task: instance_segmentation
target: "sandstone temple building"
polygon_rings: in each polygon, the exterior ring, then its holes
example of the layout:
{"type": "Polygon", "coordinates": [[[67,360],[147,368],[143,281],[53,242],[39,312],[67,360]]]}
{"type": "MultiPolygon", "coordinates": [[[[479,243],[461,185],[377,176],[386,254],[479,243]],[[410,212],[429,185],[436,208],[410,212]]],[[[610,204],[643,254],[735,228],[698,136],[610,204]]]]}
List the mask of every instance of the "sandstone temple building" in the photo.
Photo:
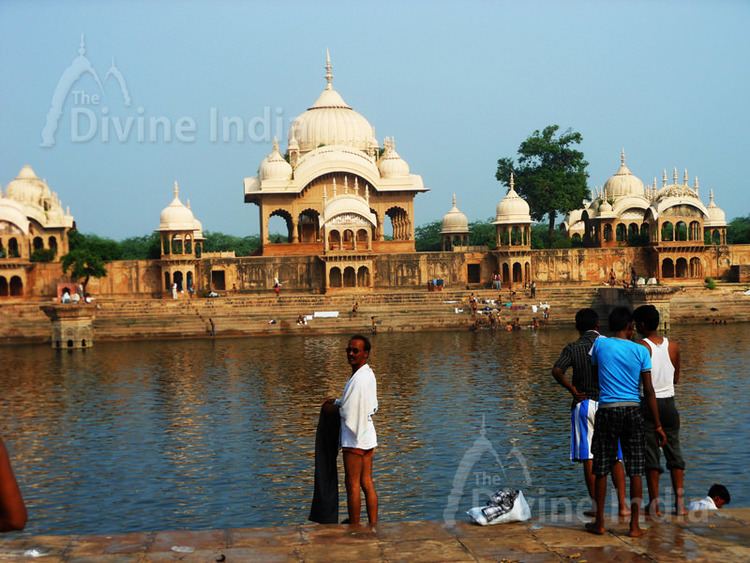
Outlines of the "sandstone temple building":
{"type": "MultiPolygon", "coordinates": [[[[628,168],[623,150],[618,170],[578,209],[568,214],[562,226],[573,248],[540,250],[532,247],[529,204],[516,192],[512,175],[496,203],[494,248],[470,245],[470,220],[458,207],[456,195],[441,224],[441,251],[420,253],[415,250],[415,206],[428,190],[422,179],[397,152],[394,137],[378,139],[370,122],[350,106],[333,86],[333,68],[327,56],[323,89],[315,101],[292,122],[284,148],[275,139],[254,175],[243,178],[243,202],[258,206],[261,246],[254,256],[238,257],[232,252],[205,252],[203,228],[176,182],[155,227],[160,239],[160,259],[110,262],[107,277],[91,280],[89,290],[95,294],[152,297],[170,295],[173,290],[195,293],[269,291],[279,282],[286,290],[320,293],[423,287],[436,279],[451,287],[484,287],[498,273],[505,287],[524,283],[604,284],[613,271],[618,279],[628,278],[632,267],[644,278],[658,278],[662,283],[698,281],[708,276],[740,280],[750,264],[750,245],[727,245],[725,214],[711,192],[705,204],[696,178],[691,182],[686,171],[646,185],[628,168]],[[285,225],[282,241],[270,235],[272,220],[285,225]]],[[[59,258],[69,251],[68,234],[76,224],[44,181],[27,164],[0,194],[0,299],[54,297],[61,282],[70,281],[63,274],[59,258]]]]}

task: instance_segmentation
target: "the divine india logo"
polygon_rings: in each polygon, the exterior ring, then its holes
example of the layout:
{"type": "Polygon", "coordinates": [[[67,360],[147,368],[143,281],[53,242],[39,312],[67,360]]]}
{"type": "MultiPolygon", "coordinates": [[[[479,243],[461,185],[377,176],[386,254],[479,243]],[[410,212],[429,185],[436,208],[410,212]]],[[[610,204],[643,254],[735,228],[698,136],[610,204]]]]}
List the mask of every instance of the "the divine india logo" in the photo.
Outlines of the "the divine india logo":
{"type": "Polygon", "coordinates": [[[281,136],[283,129],[283,109],[265,106],[260,115],[249,117],[221,115],[217,107],[208,108],[208,119],[203,123],[193,115],[172,116],[148,114],[142,104],[134,107],[127,81],[112,57],[109,67],[102,78],[88,57],[84,35],[81,35],[78,54],[64,71],[56,85],[41,133],[41,147],[55,147],[67,100],[71,100],[69,129],[71,143],[85,143],[94,140],[105,142],[168,143],[172,142],[189,143],[196,142],[199,131],[206,131],[209,142],[257,142],[268,143],[275,136],[281,136]],[[115,81],[118,100],[107,101],[108,95],[104,85],[110,81],[115,81]],[[96,86],[90,90],[76,85],[85,77],[91,78],[96,86]],[[115,115],[113,108],[120,106],[124,108],[121,115],[115,115]]]}

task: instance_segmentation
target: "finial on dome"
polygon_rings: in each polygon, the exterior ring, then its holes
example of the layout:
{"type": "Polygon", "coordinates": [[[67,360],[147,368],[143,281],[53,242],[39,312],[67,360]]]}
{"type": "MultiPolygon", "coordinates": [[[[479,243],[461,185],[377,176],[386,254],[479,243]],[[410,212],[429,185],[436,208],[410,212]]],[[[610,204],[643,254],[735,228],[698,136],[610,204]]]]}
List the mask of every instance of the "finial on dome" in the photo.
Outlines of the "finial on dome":
{"type": "Polygon", "coordinates": [[[85,38],[84,34],[81,34],[81,37],[78,52],[80,56],[84,56],[86,52],[85,42],[85,38]]]}
{"type": "Polygon", "coordinates": [[[696,176],[695,175],[694,182],[694,188],[697,192],[699,189],[699,178],[696,176]]]}
{"type": "Polygon", "coordinates": [[[674,167],[673,170],[673,184],[677,185],[678,183],[678,171],[676,167],[674,167]]]}
{"type": "Polygon", "coordinates": [[[175,179],[173,186],[173,192],[174,198],[178,198],[179,192],[179,186],[177,181],[175,179]]]}
{"type": "Polygon", "coordinates": [[[452,200],[452,205],[455,209],[457,206],[457,200],[456,195],[457,194],[453,193],[452,200]]]}
{"type": "Polygon", "coordinates": [[[686,168],[685,167],[684,172],[683,181],[684,185],[689,185],[689,180],[688,169],[686,168]]]}
{"type": "Polygon", "coordinates": [[[327,82],[326,89],[331,91],[332,87],[333,75],[329,49],[327,47],[326,52],[326,63],[325,67],[326,71],[325,78],[327,82]]]}
{"type": "Polygon", "coordinates": [[[621,165],[624,166],[625,164],[625,152],[624,148],[621,148],[620,159],[621,165]]]}
{"type": "Polygon", "coordinates": [[[273,141],[273,150],[277,152],[279,152],[279,145],[278,140],[276,136],[274,136],[273,141]]]}
{"type": "Polygon", "coordinates": [[[663,169],[662,186],[663,187],[665,187],[667,184],[668,179],[667,178],[667,173],[666,169],[663,169]]]}
{"type": "Polygon", "coordinates": [[[510,174],[510,179],[509,183],[510,191],[515,191],[514,189],[515,183],[514,178],[514,174],[512,170],[510,174]]]}
{"type": "Polygon", "coordinates": [[[715,205],[714,198],[714,192],[712,188],[709,193],[709,204],[710,206],[714,206],[715,205]]]}

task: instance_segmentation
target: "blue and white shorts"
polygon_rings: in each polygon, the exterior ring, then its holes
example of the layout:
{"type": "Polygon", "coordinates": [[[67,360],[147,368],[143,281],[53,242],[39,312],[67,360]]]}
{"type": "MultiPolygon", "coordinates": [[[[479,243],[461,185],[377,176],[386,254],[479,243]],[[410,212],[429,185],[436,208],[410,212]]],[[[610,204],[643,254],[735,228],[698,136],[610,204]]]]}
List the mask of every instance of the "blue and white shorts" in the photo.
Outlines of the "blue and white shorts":
{"type": "MultiPolygon", "coordinates": [[[[575,405],[571,412],[571,448],[570,457],[571,461],[578,462],[593,459],[592,443],[594,432],[595,417],[598,407],[598,402],[591,399],[585,399],[575,405]]],[[[617,459],[621,461],[623,459],[621,445],[618,443],[617,459]]]]}

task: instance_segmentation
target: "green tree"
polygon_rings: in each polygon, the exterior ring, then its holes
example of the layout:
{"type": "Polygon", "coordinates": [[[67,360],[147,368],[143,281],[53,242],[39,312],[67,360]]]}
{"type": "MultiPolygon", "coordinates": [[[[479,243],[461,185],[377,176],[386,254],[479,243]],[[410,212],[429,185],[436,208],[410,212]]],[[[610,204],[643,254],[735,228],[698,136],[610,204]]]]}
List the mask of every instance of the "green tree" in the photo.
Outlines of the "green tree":
{"type": "Polygon", "coordinates": [[[49,249],[39,248],[41,249],[34,250],[30,257],[30,262],[50,262],[54,260],[56,254],[54,249],[49,249]]]}
{"type": "Polygon", "coordinates": [[[493,217],[484,221],[480,220],[471,222],[469,225],[470,232],[469,237],[469,244],[473,246],[486,246],[493,250],[496,245],[496,227],[492,222],[495,218],[493,217]]]}
{"type": "Polygon", "coordinates": [[[441,236],[440,232],[442,228],[442,221],[438,220],[419,226],[415,228],[415,246],[417,251],[437,251],[441,250],[441,236]]]}
{"type": "Polygon", "coordinates": [[[88,251],[92,254],[99,257],[105,262],[121,259],[122,254],[120,245],[117,241],[99,236],[94,234],[84,234],[72,229],[69,233],[69,247],[71,252],[84,249],[88,251]]]}
{"type": "Polygon", "coordinates": [[[555,229],[551,234],[551,236],[547,225],[540,223],[534,223],[531,228],[531,245],[533,249],[544,249],[571,248],[573,245],[572,240],[558,229],[555,229]]]}
{"type": "Polygon", "coordinates": [[[78,248],[65,255],[62,260],[62,264],[63,272],[67,273],[70,271],[71,278],[78,280],[83,279],[83,289],[85,295],[88,282],[91,277],[98,278],[106,277],[107,273],[104,260],[90,248],[78,248]]]}
{"type": "Polygon", "coordinates": [[[161,254],[161,243],[159,233],[153,231],[153,233],[141,236],[128,237],[119,242],[121,260],[134,260],[159,259],[161,254]]]}
{"type": "Polygon", "coordinates": [[[727,242],[730,244],[750,244],[750,215],[744,217],[737,217],[730,222],[727,229],[727,242]]]}
{"type": "Polygon", "coordinates": [[[211,232],[207,231],[205,234],[206,238],[204,245],[204,251],[210,252],[234,251],[237,256],[248,256],[253,254],[260,246],[260,240],[259,236],[255,235],[240,237],[217,232],[211,232]]]}
{"type": "Polygon", "coordinates": [[[583,199],[590,197],[587,185],[587,163],[582,152],[575,149],[582,141],[582,135],[569,129],[556,136],[559,126],[550,124],[542,131],[536,130],[519,146],[517,165],[512,157],[505,157],[498,160],[496,179],[508,186],[511,171],[515,176],[516,191],[529,202],[531,218],[541,222],[546,216],[548,221],[548,240],[553,240],[555,223],[558,214],[563,215],[581,206],[583,199]]]}

